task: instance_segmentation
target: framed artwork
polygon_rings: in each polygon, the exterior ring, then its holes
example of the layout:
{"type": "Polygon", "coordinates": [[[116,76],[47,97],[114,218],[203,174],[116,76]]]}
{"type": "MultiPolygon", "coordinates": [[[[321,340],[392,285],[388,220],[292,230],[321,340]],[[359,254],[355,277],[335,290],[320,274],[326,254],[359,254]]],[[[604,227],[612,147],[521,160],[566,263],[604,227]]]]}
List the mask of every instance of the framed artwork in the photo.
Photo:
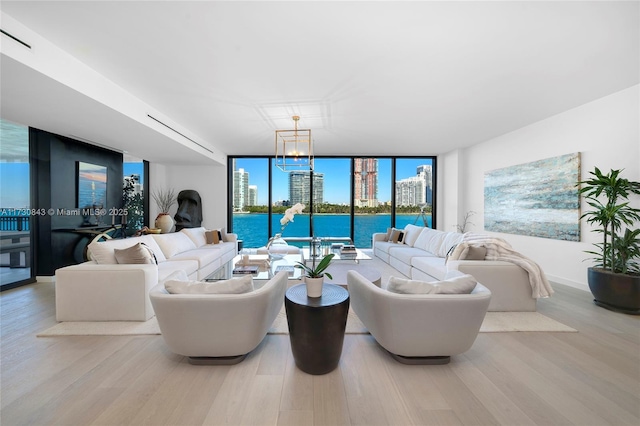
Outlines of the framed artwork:
{"type": "Polygon", "coordinates": [[[486,172],[484,179],[484,218],[485,230],[490,231],[572,241],[580,241],[580,200],[577,185],[580,177],[580,157],[579,152],[486,172]]]}
{"type": "Polygon", "coordinates": [[[106,204],[107,172],[107,167],[78,161],[77,166],[77,207],[82,209],[87,208],[103,208],[106,204]]]}

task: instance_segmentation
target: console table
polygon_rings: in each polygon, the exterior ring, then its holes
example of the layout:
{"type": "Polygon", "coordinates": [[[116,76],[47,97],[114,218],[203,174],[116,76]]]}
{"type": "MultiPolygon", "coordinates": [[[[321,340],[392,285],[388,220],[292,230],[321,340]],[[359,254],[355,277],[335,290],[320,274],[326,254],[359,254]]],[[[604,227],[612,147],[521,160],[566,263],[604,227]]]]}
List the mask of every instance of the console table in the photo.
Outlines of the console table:
{"type": "Polygon", "coordinates": [[[114,224],[105,226],[99,225],[95,225],[83,227],[71,228],[62,228],[52,229],[56,232],[68,232],[78,234],[87,238],[83,242],[85,243],[83,247],[83,257],[85,261],[90,260],[88,254],[88,246],[91,242],[111,239],[116,236],[120,238],[125,238],[126,236],[125,231],[126,225],[118,224],[114,224]]]}
{"type": "Polygon", "coordinates": [[[306,373],[317,375],[329,373],[338,366],[342,350],[349,306],[349,294],[344,288],[331,284],[324,284],[321,298],[308,298],[305,284],[299,284],[287,289],[285,296],[285,305],[293,357],[298,368],[306,373]]]}

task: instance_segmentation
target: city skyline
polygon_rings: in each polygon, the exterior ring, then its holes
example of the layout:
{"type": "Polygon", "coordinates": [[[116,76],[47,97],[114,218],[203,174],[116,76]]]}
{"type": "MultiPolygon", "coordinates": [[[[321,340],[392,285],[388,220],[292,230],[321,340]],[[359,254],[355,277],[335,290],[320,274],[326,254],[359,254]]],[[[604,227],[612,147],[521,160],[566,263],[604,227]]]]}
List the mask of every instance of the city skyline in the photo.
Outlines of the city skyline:
{"type": "MultiPolygon", "coordinates": [[[[314,172],[324,175],[323,185],[324,189],[324,202],[334,204],[348,204],[352,203],[350,191],[351,158],[315,158],[314,163],[314,172]]],[[[377,200],[381,203],[390,202],[392,189],[395,181],[418,176],[418,167],[425,165],[433,167],[433,162],[431,158],[396,158],[396,178],[391,181],[391,158],[378,158],[377,185],[377,200]]],[[[242,168],[249,175],[248,184],[257,186],[258,195],[258,205],[268,205],[268,168],[270,163],[267,158],[234,158],[235,170],[242,168]]],[[[276,203],[289,200],[289,172],[284,172],[273,166],[273,178],[272,203],[276,203]]]]}

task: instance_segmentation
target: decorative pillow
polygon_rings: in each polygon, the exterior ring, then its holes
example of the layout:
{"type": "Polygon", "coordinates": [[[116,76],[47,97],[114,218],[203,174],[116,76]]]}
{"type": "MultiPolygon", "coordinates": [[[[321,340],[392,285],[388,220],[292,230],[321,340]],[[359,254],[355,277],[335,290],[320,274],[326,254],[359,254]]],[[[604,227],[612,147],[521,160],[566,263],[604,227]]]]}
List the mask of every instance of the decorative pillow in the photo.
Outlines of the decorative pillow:
{"type": "Polygon", "coordinates": [[[413,247],[416,241],[420,235],[422,230],[425,227],[407,224],[404,229],[404,236],[403,240],[404,244],[408,245],[413,247]]]}
{"type": "Polygon", "coordinates": [[[211,231],[207,231],[205,232],[206,242],[208,244],[217,244],[224,241],[222,234],[220,230],[213,230],[211,231]]]}
{"type": "Polygon", "coordinates": [[[468,244],[466,243],[460,243],[451,247],[447,253],[445,263],[447,263],[449,259],[450,260],[461,260],[461,255],[464,251],[468,249],[468,244]]]}
{"type": "Polygon", "coordinates": [[[152,235],[154,239],[166,258],[170,258],[180,253],[197,248],[195,244],[185,233],[179,232],[174,232],[172,233],[152,235]]]}
{"type": "Polygon", "coordinates": [[[247,275],[241,278],[237,278],[221,281],[212,282],[192,281],[168,280],[164,284],[167,291],[172,294],[240,294],[252,292],[254,290],[253,283],[253,279],[251,275],[247,275]]]}
{"type": "Polygon", "coordinates": [[[389,241],[395,243],[402,244],[404,235],[404,231],[397,229],[393,228],[391,234],[389,241]]]}
{"type": "Polygon", "coordinates": [[[388,242],[389,241],[390,241],[391,236],[393,229],[394,228],[389,227],[388,229],[387,227],[386,237],[385,235],[384,241],[388,242]]]}
{"type": "Polygon", "coordinates": [[[468,274],[464,274],[443,281],[429,282],[405,279],[396,277],[390,277],[387,286],[387,291],[402,294],[468,294],[472,292],[477,283],[474,277],[468,274]]]}
{"type": "Polygon", "coordinates": [[[486,256],[487,250],[487,248],[483,246],[469,246],[468,251],[463,259],[468,260],[484,260],[486,256]]]}
{"type": "Polygon", "coordinates": [[[152,251],[143,243],[139,242],[129,248],[121,249],[114,249],[114,254],[118,264],[158,264],[152,251]]]}
{"type": "Polygon", "coordinates": [[[120,238],[97,242],[92,242],[88,247],[88,253],[90,258],[99,264],[117,264],[118,262],[115,256],[115,249],[125,249],[130,247],[139,242],[143,243],[152,250],[158,262],[162,262],[166,261],[164,254],[151,235],[145,235],[145,236],[120,239],[120,238]]]}
{"type": "Polygon", "coordinates": [[[184,228],[179,232],[185,233],[194,243],[197,247],[201,247],[207,244],[205,235],[206,229],[203,227],[198,227],[196,228],[184,228]]]}
{"type": "Polygon", "coordinates": [[[446,261],[451,260],[484,260],[486,255],[487,249],[483,246],[472,246],[467,243],[460,243],[454,246],[453,246],[448,255],[446,261]]]}
{"type": "Polygon", "coordinates": [[[221,236],[221,241],[224,242],[228,241],[228,236],[226,230],[227,229],[223,227],[216,229],[220,232],[221,236]]]}
{"type": "Polygon", "coordinates": [[[455,245],[463,242],[464,234],[459,233],[455,232],[446,232],[442,241],[440,247],[437,252],[431,252],[435,254],[440,257],[445,257],[450,248],[455,245]]]}
{"type": "Polygon", "coordinates": [[[159,282],[164,285],[164,283],[171,280],[180,281],[187,281],[189,280],[188,276],[184,270],[180,269],[181,270],[176,270],[167,275],[165,278],[160,281],[159,282]]]}

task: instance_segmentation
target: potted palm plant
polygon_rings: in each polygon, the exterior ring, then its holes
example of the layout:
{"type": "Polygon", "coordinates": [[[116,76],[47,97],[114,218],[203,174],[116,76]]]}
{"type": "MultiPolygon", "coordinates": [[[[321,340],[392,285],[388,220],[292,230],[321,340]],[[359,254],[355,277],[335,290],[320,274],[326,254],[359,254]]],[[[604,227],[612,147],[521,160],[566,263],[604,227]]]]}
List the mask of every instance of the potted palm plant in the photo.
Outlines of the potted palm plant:
{"type": "Polygon", "coordinates": [[[296,262],[295,267],[304,270],[305,283],[307,288],[307,293],[308,297],[320,297],[322,293],[322,287],[325,274],[329,279],[333,279],[332,275],[325,271],[328,267],[335,254],[328,254],[322,258],[322,259],[318,264],[311,267],[301,262],[296,262]]]}
{"type": "Polygon", "coordinates": [[[594,256],[595,266],[588,269],[588,283],[596,304],[611,310],[631,314],[640,314],[640,232],[637,225],[640,221],[640,209],[630,206],[629,197],[634,194],[640,194],[640,182],[630,181],[620,176],[622,170],[612,170],[607,174],[603,174],[597,167],[590,173],[591,179],[579,182],[579,192],[592,208],[581,216],[590,224],[596,227],[592,231],[602,235],[602,241],[594,244],[597,249],[585,251],[594,256]]]}

